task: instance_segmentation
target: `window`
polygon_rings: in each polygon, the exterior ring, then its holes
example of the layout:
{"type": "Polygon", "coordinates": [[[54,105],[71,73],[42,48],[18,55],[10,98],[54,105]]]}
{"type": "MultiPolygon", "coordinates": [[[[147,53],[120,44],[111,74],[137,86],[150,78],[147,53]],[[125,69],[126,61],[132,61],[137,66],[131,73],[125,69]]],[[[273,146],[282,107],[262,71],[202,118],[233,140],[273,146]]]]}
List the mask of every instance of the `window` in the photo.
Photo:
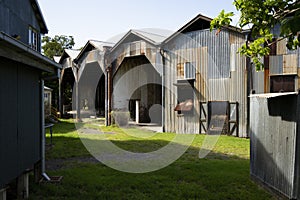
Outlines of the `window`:
{"type": "Polygon", "coordinates": [[[37,30],[31,27],[29,27],[29,46],[33,49],[37,51],[39,50],[39,36],[37,30]]]}
{"type": "Polygon", "coordinates": [[[184,62],[186,63],[181,63],[177,64],[177,78],[180,79],[195,79],[195,68],[191,62],[184,62]]]}
{"type": "Polygon", "coordinates": [[[177,111],[179,115],[180,114],[182,113],[187,114],[192,113],[194,104],[194,81],[192,80],[179,80],[175,86],[177,86],[177,99],[178,103],[174,109],[174,111],[177,111]]]}
{"type": "Polygon", "coordinates": [[[280,75],[276,76],[270,76],[270,91],[271,93],[278,92],[294,92],[295,90],[295,75],[280,75]]]}

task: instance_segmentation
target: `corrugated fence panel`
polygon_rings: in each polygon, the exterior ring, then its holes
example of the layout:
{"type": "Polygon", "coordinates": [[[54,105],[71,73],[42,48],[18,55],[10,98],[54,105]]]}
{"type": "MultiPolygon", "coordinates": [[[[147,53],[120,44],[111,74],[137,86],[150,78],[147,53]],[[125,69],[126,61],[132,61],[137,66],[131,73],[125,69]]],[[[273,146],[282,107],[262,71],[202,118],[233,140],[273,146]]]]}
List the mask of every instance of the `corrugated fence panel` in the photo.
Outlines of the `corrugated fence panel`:
{"type": "Polygon", "coordinates": [[[250,121],[251,151],[250,156],[251,162],[251,175],[264,184],[284,194],[290,198],[295,198],[294,191],[298,186],[294,179],[295,175],[295,160],[297,156],[296,153],[297,128],[296,127],[298,118],[297,115],[297,95],[290,95],[286,96],[276,97],[273,98],[251,97],[250,108],[250,121]]]}
{"type": "Polygon", "coordinates": [[[270,75],[275,75],[282,74],[283,72],[283,57],[282,55],[279,55],[275,56],[269,56],[270,61],[270,65],[269,67],[270,71],[270,75]]]}

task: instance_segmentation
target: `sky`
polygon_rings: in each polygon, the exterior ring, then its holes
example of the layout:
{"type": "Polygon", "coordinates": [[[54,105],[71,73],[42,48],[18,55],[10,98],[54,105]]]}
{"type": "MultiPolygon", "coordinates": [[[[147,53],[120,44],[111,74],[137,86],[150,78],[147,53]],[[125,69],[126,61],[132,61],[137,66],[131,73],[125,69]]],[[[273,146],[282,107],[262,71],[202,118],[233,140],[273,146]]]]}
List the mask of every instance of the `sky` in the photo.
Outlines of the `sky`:
{"type": "Polygon", "coordinates": [[[217,16],[221,10],[237,12],[232,4],[233,0],[126,0],[87,0],[83,1],[79,0],[38,0],[49,31],[48,36],[52,37],[56,35],[62,35],[73,36],[75,40],[75,49],[83,47],[89,39],[104,41],[108,41],[117,35],[123,34],[127,32],[131,29],[161,29],[174,32],[183,26],[197,15],[200,14],[213,18],[217,16]]]}

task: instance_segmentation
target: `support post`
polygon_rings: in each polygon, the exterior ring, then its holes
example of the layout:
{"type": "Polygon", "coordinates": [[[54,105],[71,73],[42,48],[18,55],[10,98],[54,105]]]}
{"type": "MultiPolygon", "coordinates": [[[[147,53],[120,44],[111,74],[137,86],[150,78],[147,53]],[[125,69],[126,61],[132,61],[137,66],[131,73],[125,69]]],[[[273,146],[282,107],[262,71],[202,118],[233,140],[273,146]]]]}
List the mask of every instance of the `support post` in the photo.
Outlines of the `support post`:
{"type": "Polygon", "coordinates": [[[34,164],[34,179],[35,183],[39,183],[42,178],[42,173],[41,169],[42,169],[41,165],[41,161],[38,161],[38,162],[34,164]]]}
{"type": "Polygon", "coordinates": [[[18,177],[17,180],[17,198],[20,199],[28,199],[29,197],[29,172],[25,172],[25,173],[18,177]]]}
{"type": "Polygon", "coordinates": [[[136,118],[136,123],[139,123],[139,110],[140,104],[139,100],[136,100],[136,110],[135,108],[136,114],[135,112],[136,118]]]}
{"type": "Polygon", "coordinates": [[[112,85],[111,66],[107,68],[107,113],[108,111],[107,118],[107,125],[111,125],[111,97],[112,89],[112,85]]]}
{"type": "Polygon", "coordinates": [[[0,200],[6,200],[7,196],[6,193],[6,189],[8,188],[4,188],[0,189],[0,200]]]}

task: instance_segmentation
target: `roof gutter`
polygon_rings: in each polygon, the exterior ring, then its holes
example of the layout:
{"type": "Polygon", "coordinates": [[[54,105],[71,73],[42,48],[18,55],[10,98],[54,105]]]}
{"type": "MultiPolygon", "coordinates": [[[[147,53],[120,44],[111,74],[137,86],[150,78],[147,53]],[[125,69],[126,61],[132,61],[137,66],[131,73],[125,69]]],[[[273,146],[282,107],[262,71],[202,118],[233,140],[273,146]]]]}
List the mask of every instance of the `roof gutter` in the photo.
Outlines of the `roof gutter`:
{"type": "MultiPolygon", "coordinates": [[[[55,68],[60,69],[62,68],[61,65],[55,62],[44,56],[40,53],[32,49],[28,46],[21,42],[17,40],[2,32],[0,32],[0,42],[4,42],[4,46],[5,46],[11,50],[17,52],[15,53],[20,54],[24,53],[27,54],[27,57],[38,63],[43,66],[29,65],[31,66],[42,70],[48,72],[53,73],[53,70],[46,68],[55,68]]],[[[10,59],[12,59],[18,61],[16,57],[15,59],[12,55],[10,59]]]]}

